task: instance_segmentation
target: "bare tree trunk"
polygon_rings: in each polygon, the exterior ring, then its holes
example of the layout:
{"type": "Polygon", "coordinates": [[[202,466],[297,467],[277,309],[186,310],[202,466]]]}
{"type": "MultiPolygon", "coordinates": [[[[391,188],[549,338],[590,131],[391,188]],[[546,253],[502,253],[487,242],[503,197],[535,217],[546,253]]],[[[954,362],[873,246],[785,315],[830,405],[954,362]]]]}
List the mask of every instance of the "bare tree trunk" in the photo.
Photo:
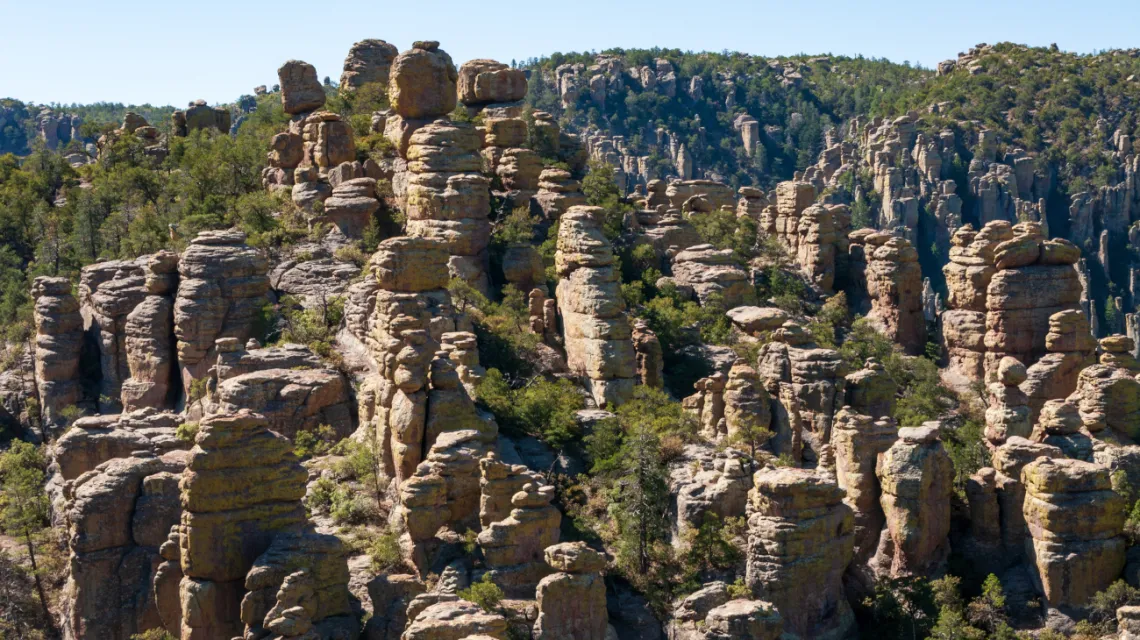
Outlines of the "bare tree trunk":
{"type": "Polygon", "coordinates": [[[54,622],[50,610],[39,572],[33,543],[31,537],[31,531],[25,528],[25,541],[29,557],[33,577],[43,612],[44,618],[50,629],[53,636],[57,635],[54,622]]]}

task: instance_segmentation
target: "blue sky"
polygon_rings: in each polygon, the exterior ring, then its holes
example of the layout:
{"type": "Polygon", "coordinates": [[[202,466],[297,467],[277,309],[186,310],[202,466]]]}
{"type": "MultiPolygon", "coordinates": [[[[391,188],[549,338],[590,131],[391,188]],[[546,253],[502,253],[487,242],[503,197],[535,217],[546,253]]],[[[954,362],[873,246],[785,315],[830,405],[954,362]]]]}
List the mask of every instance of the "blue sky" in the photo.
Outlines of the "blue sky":
{"type": "Polygon", "coordinates": [[[949,2],[822,0],[808,2],[741,0],[531,0],[520,2],[428,0],[331,2],[294,1],[256,2],[201,0],[170,2],[0,0],[0,96],[42,103],[104,101],[183,105],[196,98],[225,103],[261,84],[274,85],[278,65],[293,57],[313,63],[321,76],[339,77],[344,57],[353,41],[381,37],[404,51],[416,39],[437,39],[458,64],[477,56],[508,62],[556,52],[661,46],[686,50],[734,50],[760,55],[807,53],[860,54],[932,66],[979,42],[1013,41],[1033,45],[1056,43],[1064,50],[1086,53],[1103,49],[1140,47],[1140,0],[1085,0],[1079,3],[1056,0],[953,0],[949,2]]]}

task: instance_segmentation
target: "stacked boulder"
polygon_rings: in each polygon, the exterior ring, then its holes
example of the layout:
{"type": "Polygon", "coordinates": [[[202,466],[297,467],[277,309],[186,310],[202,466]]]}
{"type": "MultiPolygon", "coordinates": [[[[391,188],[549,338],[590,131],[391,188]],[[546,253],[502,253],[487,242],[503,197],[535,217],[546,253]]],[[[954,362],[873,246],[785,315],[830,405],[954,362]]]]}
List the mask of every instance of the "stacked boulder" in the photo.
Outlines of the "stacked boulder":
{"type": "Polygon", "coordinates": [[[868,251],[865,275],[867,292],[871,303],[868,319],[885,335],[901,346],[910,356],[923,353],[926,341],[926,323],[923,311],[923,280],[917,252],[906,239],[893,236],[883,238],[881,233],[867,238],[868,251]]]}
{"type": "Polygon", "coordinates": [[[268,289],[267,260],[259,251],[245,244],[245,233],[232,231],[202,231],[190,244],[180,257],[178,264],[179,281],[174,306],[174,333],[177,338],[178,365],[185,395],[189,398],[192,390],[197,391],[195,384],[207,378],[217,358],[215,343],[219,338],[233,338],[243,342],[252,337],[257,319],[265,303],[268,289]]]}
{"type": "Polygon", "coordinates": [[[675,209],[666,209],[664,205],[660,205],[655,208],[639,210],[636,214],[637,224],[637,242],[651,245],[659,258],[670,258],[688,249],[703,243],[694,226],[675,209]]]}
{"type": "Polygon", "coordinates": [[[1012,230],[1007,222],[991,222],[976,232],[970,224],[959,228],[952,237],[948,263],[943,268],[948,290],[947,309],[942,315],[942,329],[949,361],[948,373],[966,383],[983,380],[985,376],[985,358],[986,304],[987,290],[996,270],[994,266],[994,250],[997,245],[1012,238],[1012,230]]]}
{"type": "Polygon", "coordinates": [[[928,574],[936,570],[948,557],[954,472],[952,462],[940,439],[937,424],[898,429],[898,439],[879,459],[876,470],[882,492],[880,499],[886,522],[875,557],[871,561],[878,575],[894,578],[928,574]]]}
{"type": "Polygon", "coordinates": [[[1047,353],[1046,339],[1050,331],[1050,317],[1059,312],[1078,309],[1083,287],[1074,266],[1081,255],[1078,248],[1064,239],[1044,240],[1039,223],[1022,222],[1012,227],[1013,237],[993,247],[995,272],[986,290],[985,372],[987,381],[995,381],[1001,359],[1011,355],[1029,367],[1047,353]]]}
{"type": "Polygon", "coordinates": [[[130,377],[122,383],[121,398],[124,412],[142,408],[169,409],[174,407],[180,391],[174,377],[177,362],[174,329],[174,296],[178,286],[178,255],[168,251],[161,251],[146,258],[143,270],[146,295],[126,317],[124,342],[126,362],[130,377]]]}
{"type": "Polygon", "coordinates": [[[1025,542],[1026,553],[1030,558],[1035,585],[1051,607],[1085,607],[1094,594],[1105,589],[1119,577],[1124,567],[1127,544],[1122,532],[1126,506],[1123,498],[1113,490],[1108,467],[1077,460],[1045,458],[1028,464],[1021,472],[1025,488],[1024,515],[1030,536],[1025,542]]]}
{"type": "Polygon", "coordinates": [[[188,455],[183,451],[168,452],[160,457],[145,449],[106,461],[65,484],[65,507],[68,526],[69,567],[63,624],[65,636],[71,638],[125,638],[162,625],[151,584],[155,568],[160,563],[159,548],[166,540],[168,531],[179,522],[181,510],[178,491],[179,477],[187,463],[188,455]]]}
{"type": "Polygon", "coordinates": [[[698,179],[696,180],[676,180],[670,181],[665,190],[665,195],[668,200],[670,208],[682,211],[696,211],[700,212],[724,210],[735,210],[734,192],[730,185],[712,180],[698,179]],[[698,205],[694,203],[693,198],[699,198],[705,202],[698,205]]]}
{"type": "Polygon", "coordinates": [[[35,376],[41,408],[41,419],[47,432],[54,432],[67,426],[66,408],[80,405],[83,398],[80,371],[80,357],[83,346],[83,319],[79,311],[79,303],[71,292],[71,283],[67,278],[40,276],[34,280],[32,291],[35,300],[34,317],[36,329],[35,376]]]}
{"type": "Polygon", "coordinates": [[[1027,396],[1018,385],[1026,381],[1027,375],[1025,366],[1013,357],[1005,357],[1000,362],[998,372],[998,380],[988,385],[989,403],[985,416],[986,420],[985,438],[993,446],[999,446],[1012,436],[1027,438],[1031,435],[1033,425],[1027,396]]]}
{"type": "Polygon", "coordinates": [[[486,273],[491,230],[489,219],[490,201],[489,180],[481,174],[482,166],[479,154],[480,142],[477,131],[470,125],[441,119],[418,128],[410,137],[407,152],[407,186],[406,199],[407,231],[410,236],[433,239],[443,245],[450,255],[448,266],[451,277],[462,279],[481,291],[488,292],[490,284],[486,273]]]}
{"type": "Polygon", "coordinates": [[[1025,382],[1021,383],[1021,390],[1025,393],[1030,411],[1030,424],[1035,422],[1047,400],[1068,397],[1076,388],[1080,371],[1095,362],[1096,341],[1092,336],[1086,315],[1078,310],[1065,310],[1052,315],[1049,319],[1049,330],[1045,338],[1045,345],[1048,352],[1028,368],[1025,382]]]}
{"type": "Polygon", "coordinates": [[[606,637],[608,616],[606,604],[606,589],[600,572],[605,568],[605,558],[582,543],[571,542],[550,546],[544,552],[546,563],[557,572],[542,579],[538,585],[536,595],[538,614],[534,629],[534,637],[538,640],[582,640],[606,637]]]}
{"type": "Polygon", "coordinates": [[[533,592],[537,584],[551,572],[551,566],[543,560],[544,550],[558,542],[562,514],[551,503],[554,497],[554,486],[529,482],[511,497],[512,510],[505,519],[492,522],[478,534],[477,539],[493,581],[504,587],[508,594],[528,594],[533,592]]]}
{"type": "Polygon", "coordinates": [[[581,183],[573,177],[569,171],[555,168],[546,168],[540,173],[538,185],[539,190],[532,201],[539,210],[544,220],[551,223],[561,218],[564,213],[574,206],[583,206],[587,204],[585,196],[581,191],[581,183]]]}
{"type": "Polygon", "coordinates": [[[85,328],[92,344],[98,345],[100,366],[99,389],[99,409],[110,414],[119,410],[123,381],[130,377],[125,330],[128,315],[147,295],[141,260],[131,261],[112,261],[93,264],[83,268],[80,277],[80,291],[81,311],[85,319],[85,328]]]}
{"type": "Polygon", "coordinates": [[[603,209],[596,207],[575,206],[563,215],[559,229],[555,266],[559,279],[556,298],[562,322],[567,361],[571,373],[583,379],[595,402],[601,407],[609,403],[619,404],[630,397],[636,380],[636,357],[616,271],[612,247],[602,231],[603,209]]]}
{"type": "Polygon", "coordinates": [[[172,122],[174,135],[184,137],[193,131],[210,130],[226,134],[230,133],[231,121],[231,114],[228,108],[220,107],[211,107],[203,100],[197,100],[189,103],[187,110],[177,110],[172,113],[172,122]]]}
{"type": "Polygon", "coordinates": [[[812,470],[789,468],[766,468],[755,473],[753,490],[749,494],[753,512],[749,518],[749,545],[747,557],[746,583],[754,595],[774,604],[783,619],[785,631],[800,637],[838,639],[847,637],[854,629],[854,617],[844,593],[843,575],[853,556],[853,513],[843,501],[844,491],[825,476],[812,470]]]}
{"type": "Polygon", "coordinates": [[[787,320],[783,326],[771,333],[772,341],[762,347],[759,356],[757,371],[773,401],[772,430],[774,434],[772,443],[775,453],[791,455],[795,459],[818,460],[822,447],[830,442],[832,425],[835,415],[844,404],[847,367],[837,350],[817,347],[802,326],[787,320]]]}
{"type": "Polygon", "coordinates": [[[370,261],[370,274],[364,281],[350,286],[345,314],[349,332],[361,342],[377,375],[368,376],[357,394],[360,423],[368,427],[373,436],[381,473],[399,483],[413,474],[430,447],[424,444],[429,413],[429,379],[432,363],[444,334],[456,330],[453,310],[448,292],[447,252],[440,244],[423,238],[397,237],[383,241],[370,261]]]}
{"type": "Polygon", "coordinates": [[[806,182],[787,181],[777,185],[775,207],[770,206],[760,215],[759,230],[776,238],[814,284],[827,293],[834,287],[840,255],[847,255],[847,237],[850,225],[850,216],[846,207],[838,205],[813,205],[816,195],[814,185],[806,182]]]}
{"type": "Polygon", "coordinates": [[[353,92],[368,84],[377,84],[387,89],[392,64],[398,53],[396,47],[380,39],[365,39],[352,46],[345,60],[339,86],[341,91],[353,92]]]}
{"type": "Polygon", "coordinates": [[[713,296],[718,297],[721,303],[728,309],[755,302],[755,294],[746,271],[740,266],[731,249],[718,250],[711,244],[700,244],[681,251],[673,257],[673,280],[676,285],[694,292],[701,304],[707,304],[713,296]]]}

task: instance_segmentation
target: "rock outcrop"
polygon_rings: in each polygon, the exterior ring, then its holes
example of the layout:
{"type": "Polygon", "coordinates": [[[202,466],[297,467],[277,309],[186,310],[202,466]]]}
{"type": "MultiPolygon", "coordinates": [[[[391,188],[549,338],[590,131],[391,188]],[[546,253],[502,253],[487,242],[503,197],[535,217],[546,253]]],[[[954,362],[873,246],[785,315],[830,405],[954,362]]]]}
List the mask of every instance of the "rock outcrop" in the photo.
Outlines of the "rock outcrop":
{"type": "Polygon", "coordinates": [[[205,378],[216,360],[215,341],[220,338],[234,338],[243,343],[253,335],[255,324],[265,303],[268,286],[266,258],[257,250],[245,244],[245,234],[238,231],[207,231],[199,234],[181,256],[178,265],[180,279],[174,304],[174,333],[177,338],[178,363],[185,396],[190,397],[205,378]]]}
{"type": "Polygon", "coordinates": [[[844,500],[854,512],[854,551],[856,564],[865,564],[876,551],[885,522],[885,515],[880,501],[882,490],[876,472],[877,461],[880,455],[888,451],[898,438],[898,427],[889,419],[874,419],[867,415],[854,411],[849,407],[844,407],[837,416],[832,432],[831,443],[834,449],[836,478],[838,486],[846,492],[844,500]]]}
{"type": "Polygon", "coordinates": [[[843,503],[844,492],[823,475],[811,470],[788,468],[769,468],[758,471],[754,478],[755,485],[749,496],[753,510],[749,520],[749,541],[746,581],[753,594],[774,604],[783,619],[785,630],[800,637],[838,639],[847,637],[854,627],[854,617],[844,594],[842,576],[853,556],[853,517],[851,509],[843,503]]]}
{"type": "Polygon", "coordinates": [[[452,277],[463,279],[481,291],[489,291],[489,281],[486,274],[491,227],[488,217],[490,210],[489,180],[481,174],[480,141],[476,130],[469,124],[438,120],[416,130],[410,137],[407,151],[408,173],[406,216],[408,235],[439,241],[450,254],[449,269],[452,277]]]}
{"type": "Polygon", "coordinates": [[[79,311],[79,303],[71,292],[71,283],[66,278],[41,276],[34,280],[32,293],[35,300],[34,317],[36,329],[35,376],[41,409],[41,417],[47,433],[61,430],[67,423],[66,409],[77,405],[84,399],[80,378],[80,357],[83,346],[83,319],[79,311]]]}
{"type": "Polygon", "coordinates": [[[703,244],[691,247],[676,254],[673,259],[672,269],[674,282],[680,287],[691,289],[696,295],[701,304],[707,304],[714,296],[718,298],[726,309],[755,303],[755,294],[746,271],[738,263],[731,249],[718,250],[713,245],[703,244]]]}
{"type": "Polygon", "coordinates": [[[514,102],[522,99],[526,96],[528,84],[525,74],[522,69],[515,69],[494,60],[484,59],[477,59],[466,62],[459,68],[457,82],[458,100],[467,106],[514,102]]]}
{"type": "Polygon", "coordinates": [[[128,315],[147,295],[141,260],[127,261],[116,260],[88,265],[81,270],[79,287],[81,308],[89,341],[96,346],[100,365],[98,380],[99,408],[102,412],[113,413],[119,410],[123,381],[130,377],[126,345],[126,324],[128,315]]]}
{"type": "Polygon", "coordinates": [[[293,115],[314,111],[325,104],[326,98],[323,87],[318,79],[315,67],[305,62],[296,60],[289,60],[278,69],[278,74],[281,90],[281,98],[285,113],[293,115]]]}
{"type": "Polygon", "coordinates": [[[1032,432],[1031,412],[1028,403],[1028,398],[1018,385],[1024,383],[1027,378],[1026,367],[1013,357],[1005,357],[1000,361],[997,381],[988,385],[989,405],[985,415],[986,421],[985,437],[992,446],[1000,446],[1009,436],[1029,437],[1032,432]]]}
{"type": "Polygon", "coordinates": [[[65,488],[70,557],[63,623],[65,637],[122,640],[162,624],[151,587],[155,567],[160,563],[159,548],[166,540],[169,529],[178,523],[181,510],[178,494],[178,481],[189,456],[180,450],[159,457],[149,451],[135,451],[126,457],[110,459],[67,483],[65,488]]]}
{"type": "Polygon", "coordinates": [[[512,510],[507,518],[490,524],[479,533],[477,539],[493,581],[502,586],[508,594],[530,594],[541,579],[551,572],[551,568],[543,559],[544,550],[557,543],[562,516],[558,509],[550,504],[554,497],[554,486],[528,482],[511,499],[512,510]]]}
{"type": "Polygon", "coordinates": [[[366,39],[354,44],[346,57],[339,85],[340,90],[352,92],[367,84],[380,84],[386,91],[390,78],[390,69],[398,53],[397,48],[383,40],[375,39],[366,39]]]}
{"type": "Polygon", "coordinates": [[[836,350],[817,347],[800,325],[787,321],[783,326],[772,333],[772,341],[762,347],[759,355],[757,371],[773,401],[772,430],[774,434],[773,447],[777,454],[787,454],[797,459],[817,460],[823,445],[829,443],[834,416],[845,403],[846,365],[836,350]]]}
{"type": "Polygon", "coordinates": [[[1140,381],[1129,370],[1111,365],[1098,364],[1082,369],[1078,375],[1077,387],[1073,394],[1077,401],[1083,426],[1090,432],[1101,437],[1117,435],[1134,440],[1140,437],[1140,381]]]}
{"type": "Polygon", "coordinates": [[[538,640],[587,640],[605,638],[608,621],[606,605],[606,591],[601,572],[605,566],[605,560],[603,556],[588,548],[583,542],[553,545],[544,550],[546,563],[557,572],[544,578],[538,585],[536,595],[538,615],[534,628],[534,637],[538,640]]]}
{"type": "Polygon", "coordinates": [[[880,575],[895,577],[926,575],[946,560],[949,550],[949,535],[954,472],[951,460],[940,440],[937,426],[925,426],[899,429],[898,439],[879,459],[876,472],[882,492],[880,500],[886,521],[873,564],[880,575]]]}
{"type": "Polygon", "coordinates": [[[1080,370],[1094,363],[1096,342],[1091,333],[1086,315],[1077,310],[1066,310],[1055,314],[1049,318],[1049,330],[1045,339],[1045,345],[1048,352],[1027,369],[1027,379],[1019,386],[1025,394],[1030,411],[1030,424],[1035,423],[1046,401],[1067,397],[1076,389],[1080,370]]]}
{"type": "Polygon", "coordinates": [[[906,239],[892,236],[879,243],[877,236],[868,236],[867,243],[866,289],[872,305],[867,317],[882,333],[901,346],[909,355],[920,355],[924,351],[927,333],[922,301],[923,280],[917,252],[906,239]]]}
{"type": "Polygon", "coordinates": [[[1126,543],[1122,531],[1125,508],[1123,499],[1112,490],[1109,468],[1077,460],[1047,458],[1029,463],[1021,472],[1026,492],[1023,510],[1030,536],[1025,542],[1026,554],[1030,557],[1034,582],[1051,607],[1085,607],[1094,593],[1104,589],[1118,578],[1124,566],[1126,543]]]}
{"type": "Polygon", "coordinates": [[[575,206],[562,216],[559,229],[555,267],[559,277],[556,297],[562,322],[567,361],[571,373],[583,379],[595,402],[601,407],[609,403],[619,404],[631,395],[636,377],[636,357],[616,271],[612,247],[602,231],[603,209],[595,207],[575,206]]]}
{"type": "Polygon", "coordinates": [[[181,391],[174,377],[177,365],[176,338],[174,332],[174,297],[178,284],[178,255],[168,251],[161,251],[148,257],[143,268],[146,297],[127,314],[124,329],[124,346],[126,363],[129,371],[129,378],[121,383],[121,399],[124,412],[142,408],[169,409],[175,407],[181,391]]]}
{"type": "Polygon", "coordinates": [[[456,106],[458,73],[449,55],[439,48],[439,43],[432,41],[416,41],[411,49],[402,53],[394,59],[390,70],[389,91],[388,96],[393,109],[401,118],[412,119],[430,118],[449,114],[456,106]]]}
{"type": "Polygon", "coordinates": [[[307,519],[300,499],[305,495],[308,474],[294,457],[290,440],[269,430],[265,419],[244,409],[234,414],[213,414],[203,419],[181,483],[182,509],[180,532],[182,638],[233,637],[245,630],[240,614],[246,578],[260,556],[267,551],[278,533],[303,527],[307,519]]]}

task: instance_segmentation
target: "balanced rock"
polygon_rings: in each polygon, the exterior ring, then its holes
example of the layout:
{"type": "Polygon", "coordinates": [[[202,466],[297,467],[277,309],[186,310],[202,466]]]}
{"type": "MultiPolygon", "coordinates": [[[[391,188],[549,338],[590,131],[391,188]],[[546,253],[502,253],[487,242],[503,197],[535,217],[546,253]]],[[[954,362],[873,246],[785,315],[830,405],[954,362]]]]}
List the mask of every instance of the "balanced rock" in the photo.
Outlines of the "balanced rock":
{"type": "Polygon", "coordinates": [[[466,105],[513,102],[523,99],[527,92],[527,80],[523,70],[513,68],[493,60],[477,59],[463,63],[458,72],[457,87],[459,101],[466,105]]]}
{"type": "Polygon", "coordinates": [[[396,57],[391,65],[388,96],[394,110],[399,116],[410,119],[435,117],[449,114],[456,107],[458,74],[449,55],[441,49],[436,41],[416,41],[412,48],[396,57]]]}
{"type": "Polygon", "coordinates": [[[289,60],[278,69],[278,76],[280,81],[282,102],[285,112],[289,114],[300,114],[316,110],[325,104],[326,98],[323,87],[319,82],[315,68],[306,62],[295,60],[289,60]]]}
{"type": "Polygon", "coordinates": [[[367,84],[377,83],[387,89],[391,66],[398,53],[396,47],[380,39],[367,39],[356,43],[352,46],[345,60],[339,86],[342,91],[354,91],[367,84]]]}

